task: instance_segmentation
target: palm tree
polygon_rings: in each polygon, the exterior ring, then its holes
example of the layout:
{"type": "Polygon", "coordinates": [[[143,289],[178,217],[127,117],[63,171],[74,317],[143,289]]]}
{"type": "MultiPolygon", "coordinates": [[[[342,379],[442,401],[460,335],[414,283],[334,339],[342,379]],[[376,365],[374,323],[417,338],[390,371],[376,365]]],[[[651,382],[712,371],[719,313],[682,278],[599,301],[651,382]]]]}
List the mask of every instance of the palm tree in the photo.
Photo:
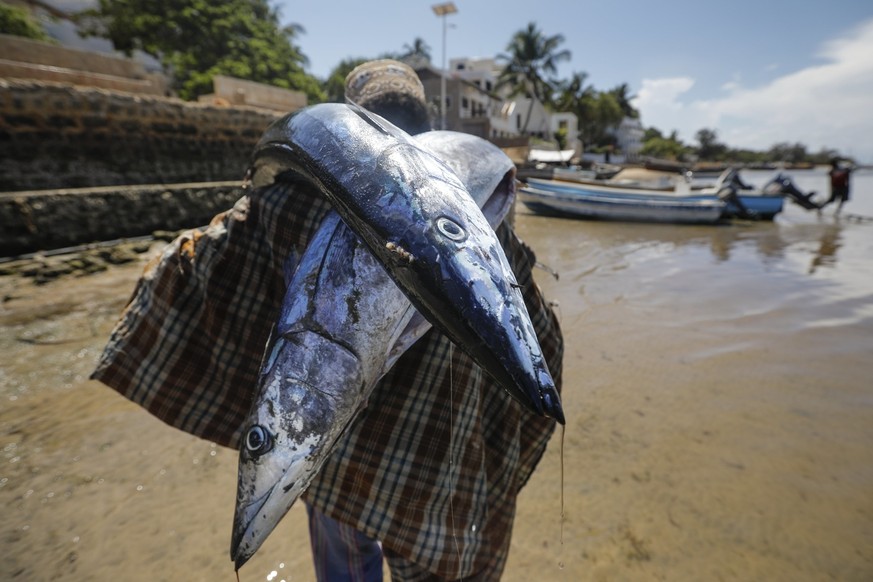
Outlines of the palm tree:
{"type": "Polygon", "coordinates": [[[567,50],[557,50],[564,41],[563,35],[545,36],[537,27],[536,23],[530,22],[527,29],[516,32],[506,49],[507,53],[498,55],[497,59],[506,63],[498,78],[497,88],[504,87],[511,87],[510,96],[524,95],[530,99],[527,115],[521,132],[526,133],[533,107],[534,98],[544,104],[551,101],[554,81],[546,79],[544,75],[553,75],[557,73],[557,63],[570,59],[571,53],[567,50]]]}
{"type": "Polygon", "coordinates": [[[629,95],[630,89],[627,83],[622,83],[609,91],[616,99],[623,112],[625,117],[629,117],[635,119],[639,117],[639,112],[629,103],[637,96],[633,95],[629,95]]]}
{"type": "Polygon", "coordinates": [[[574,72],[569,81],[562,81],[557,84],[557,98],[555,102],[556,109],[560,111],[577,111],[580,102],[593,94],[596,91],[592,85],[586,85],[588,74],[585,72],[574,72]]]}
{"type": "Polygon", "coordinates": [[[416,37],[414,40],[412,45],[404,44],[403,48],[404,52],[401,56],[401,59],[405,59],[411,57],[419,57],[429,62],[431,60],[430,47],[422,38],[416,37]]]}

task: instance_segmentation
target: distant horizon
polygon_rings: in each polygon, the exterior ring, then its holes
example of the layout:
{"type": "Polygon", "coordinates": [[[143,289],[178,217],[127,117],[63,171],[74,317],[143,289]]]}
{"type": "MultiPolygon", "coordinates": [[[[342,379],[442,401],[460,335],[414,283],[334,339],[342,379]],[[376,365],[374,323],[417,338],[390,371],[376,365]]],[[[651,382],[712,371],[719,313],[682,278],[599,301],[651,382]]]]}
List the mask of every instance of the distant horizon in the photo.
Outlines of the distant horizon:
{"type": "MultiPolygon", "coordinates": [[[[446,19],[446,66],[452,58],[494,58],[504,51],[513,34],[533,21],[546,36],[562,34],[573,58],[559,67],[559,78],[567,79],[575,72],[588,72],[587,82],[599,90],[608,90],[622,83],[629,84],[644,127],[656,127],[668,136],[674,129],[685,144],[695,144],[695,133],[703,128],[716,130],[718,141],[731,147],[765,151],[779,143],[803,143],[812,154],[827,146],[866,165],[873,162],[873,1],[841,0],[825,5],[807,0],[792,3],[787,9],[749,0],[704,5],[689,0],[655,3],[632,0],[619,4],[505,0],[498,11],[482,2],[453,1],[459,11],[446,19]]],[[[283,24],[298,23],[306,30],[296,41],[311,63],[307,71],[323,80],[344,58],[375,58],[384,53],[398,53],[421,37],[430,48],[432,65],[442,69],[442,19],[432,12],[433,1],[394,3],[378,0],[367,3],[343,2],[298,9],[287,0],[277,2],[283,24]]]]}
{"type": "MultiPolygon", "coordinates": [[[[667,136],[675,130],[684,144],[696,145],[695,135],[699,129],[715,130],[718,141],[732,148],[765,151],[779,143],[802,143],[810,154],[829,147],[865,166],[873,163],[873,2],[866,0],[837,0],[825,6],[810,0],[798,0],[785,9],[766,3],[744,0],[706,5],[688,0],[654,3],[632,0],[621,3],[564,3],[548,0],[535,3],[505,0],[498,11],[482,2],[453,1],[459,12],[446,17],[446,67],[452,58],[495,58],[504,51],[513,34],[534,21],[545,36],[564,35],[565,41],[560,48],[572,51],[571,61],[558,66],[558,79],[569,79],[574,72],[587,72],[587,82],[601,92],[626,82],[645,128],[655,127],[667,136]]],[[[387,53],[400,53],[419,37],[429,46],[432,65],[443,69],[443,19],[432,12],[433,1],[396,3],[380,0],[310,5],[303,10],[288,0],[269,0],[279,11],[282,25],[299,24],[306,30],[295,41],[309,61],[306,71],[323,81],[344,58],[375,58],[387,53]]],[[[53,5],[73,11],[94,4],[94,0],[47,0],[53,5]]]]}

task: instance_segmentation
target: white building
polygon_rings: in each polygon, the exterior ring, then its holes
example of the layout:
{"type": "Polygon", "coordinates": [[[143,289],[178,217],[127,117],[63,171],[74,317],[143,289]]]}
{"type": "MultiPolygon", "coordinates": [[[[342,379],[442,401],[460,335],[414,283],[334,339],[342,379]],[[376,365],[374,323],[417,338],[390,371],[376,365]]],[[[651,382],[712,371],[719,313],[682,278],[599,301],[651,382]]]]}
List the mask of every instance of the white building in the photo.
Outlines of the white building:
{"type": "Polygon", "coordinates": [[[581,154],[582,145],[578,138],[578,120],[574,114],[569,112],[554,113],[547,110],[539,101],[521,97],[510,98],[508,89],[496,89],[501,68],[493,58],[463,58],[451,60],[447,74],[449,82],[453,81],[459,86],[467,86],[466,90],[458,90],[453,104],[447,90],[447,112],[454,106],[457,110],[456,115],[459,120],[485,114],[489,119],[488,139],[516,138],[523,136],[530,136],[552,141],[558,130],[565,127],[567,135],[567,147],[581,154]],[[478,97],[470,91],[471,86],[479,90],[478,97]]]}
{"type": "Polygon", "coordinates": [[[627,160],[634,160],[639,154],[643,146],[644,129],[640,119],[625,117],[618,126],[615,131],[616,141],[618,147],[624,155],[627,160]]]}
{"type": "Polygon", "coordinates": [[[558,112],[551,114],[550,119],[551,125],[550,130],[553,136],[557,134],[561,130],[566,130],[567,142],[564,148],[574,150],[576,156],[582,157],[583,143],[578,138],[579,133],[577,116],[573,113],[567,112],[558,112]]]}

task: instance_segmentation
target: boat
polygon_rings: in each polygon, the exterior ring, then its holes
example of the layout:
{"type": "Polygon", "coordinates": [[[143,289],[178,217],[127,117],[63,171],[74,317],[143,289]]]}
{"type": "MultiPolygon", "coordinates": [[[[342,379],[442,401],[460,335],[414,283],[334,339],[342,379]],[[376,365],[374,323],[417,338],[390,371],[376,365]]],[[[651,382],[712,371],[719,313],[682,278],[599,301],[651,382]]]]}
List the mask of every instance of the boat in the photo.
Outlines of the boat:
{"type": "Polygon", "coordinates": [[[763,220],[771,220],[782,211],[786,194],[796,199],[798,192],[789,178],[780,174],[760,189],[754,189],[741,181],[735,169],[723,173],[713,186],[693,189],[685,179],[648,181],[619,179],[603,180],[573,180],[527,178],[527,189],[535,194],[546,193],[560,194],[564,208],[575,199],[586,208],[590,208],[593,198],[602,197],[615,204],[617,200],[625,201],[621,208],[627,207],[630,203],[655,202],[675,204],[682,202],[692,206],[696,203],[722,201],[722,218],[743,218],[763,220]]]}
{"type": "Polygon", "coordinates": [[[727,203],[717,198],[668,196],[652,197],[632,197],[619,194],[590,194],[583,190],[566,192],[545,190],[530,186],[519,189],[519,198],[523,204],[536,213],[547,215],[573,216],[592,219],[641,222],[655,222],[681,224],[713,224],[721,220],[727,203]]]}
{"type": "Polygon", "coordinates": [[[576,166],[560,166],[552,164],[540,163],[534,165],[528,164],[518,165],[517,176],[522,182],[529,178],[550,179],[556,179],[568,181],[578,181],[605,180],[611,178],[621,171],[621,167],[604,164],[595,164],[586,169],[576,166]]]}

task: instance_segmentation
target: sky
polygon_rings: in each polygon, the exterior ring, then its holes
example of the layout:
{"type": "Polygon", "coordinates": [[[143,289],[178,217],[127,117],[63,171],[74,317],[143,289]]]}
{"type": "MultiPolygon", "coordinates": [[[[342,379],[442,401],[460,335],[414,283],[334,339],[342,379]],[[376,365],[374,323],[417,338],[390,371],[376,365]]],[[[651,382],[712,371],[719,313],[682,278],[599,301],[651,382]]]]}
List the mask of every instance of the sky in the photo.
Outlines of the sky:
{"type": "Polygon", "coordinates": [[[873,0],[741,0],[710,2],[703,0],[592,2],[585,0],[453,0],[458,12],[446,18],[446,42],[443,46],[443,20],[432,12],[433,1],[346,0],[331,2],[277,0],[283,24],[297,23],[306,30],[296,41],[310,62],[307,71],[323,80],[342,59],[353,57],[373,58],[402,51],[420,37],[430,48],[433,66],[441,67],[444,49],[447,62],[453,58],[494,57],[504,52],[513,34],[534,21],[545,35],[562,35],[572,58],[560,66],[558,77],[567,79],[575,72],[586,72],[588,83],[603,91],[627,82],[645,127],[656,127],[666,134],[675,130],[686,144],[696,144],[695,135],[702,128],[716,130],[718,142],[763,151],[778,143],[803,143],[811,153],[828,146],[863,163],[873,163],[873,0]]]}

